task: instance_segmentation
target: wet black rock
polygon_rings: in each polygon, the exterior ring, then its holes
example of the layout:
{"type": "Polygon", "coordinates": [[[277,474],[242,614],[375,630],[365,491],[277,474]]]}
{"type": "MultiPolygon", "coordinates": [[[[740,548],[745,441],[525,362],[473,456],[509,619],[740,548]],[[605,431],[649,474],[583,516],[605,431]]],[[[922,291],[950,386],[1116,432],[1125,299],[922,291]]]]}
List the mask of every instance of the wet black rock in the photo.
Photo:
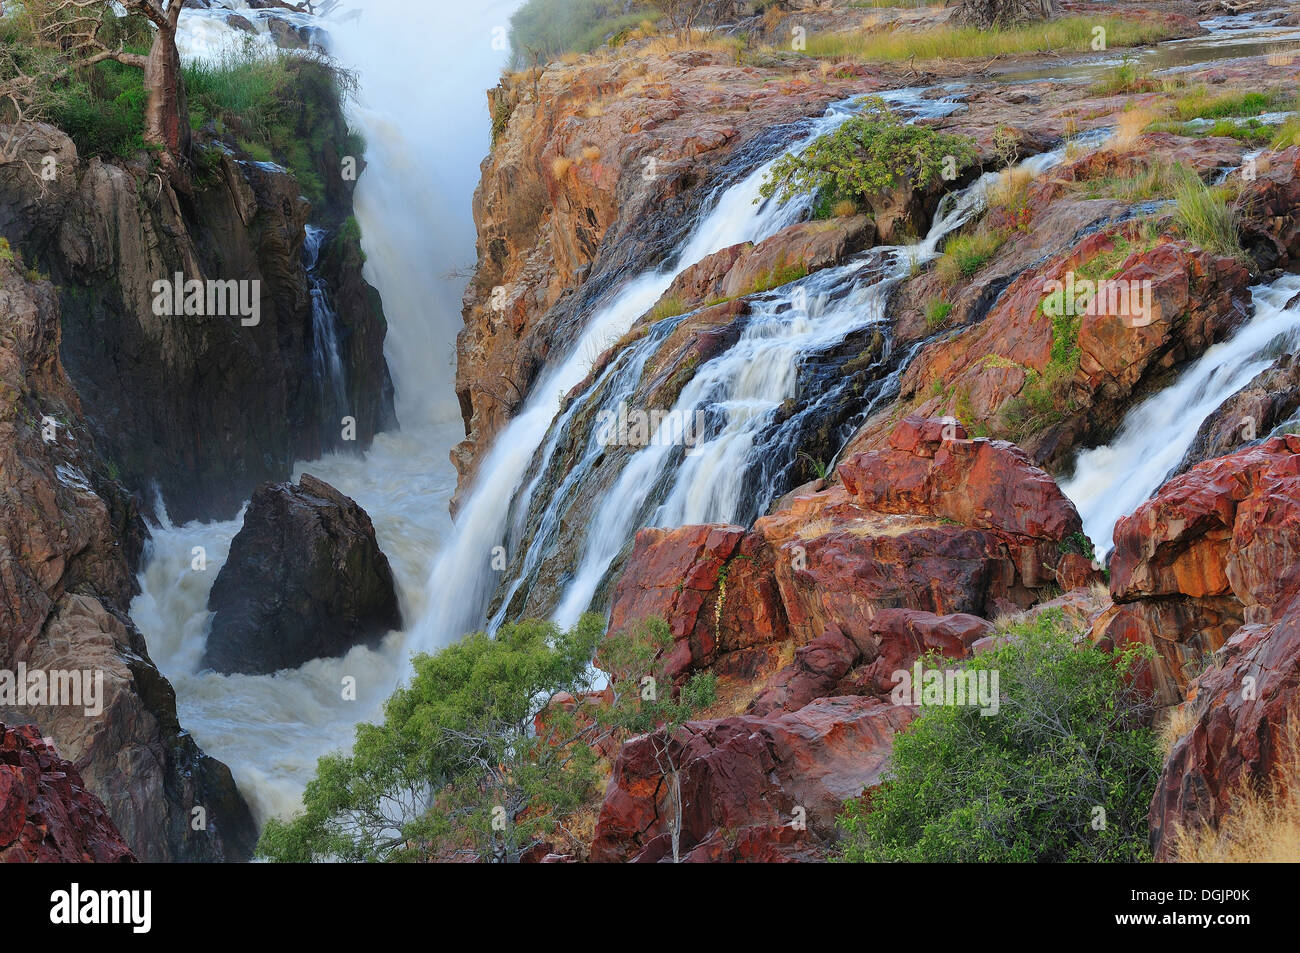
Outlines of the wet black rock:
{"type": "Polygon", "coordinates": [[[341,656],[358,644],[374,645],[388,632],[402,625],[391,569],[377,543],[371,519],[357,503],[323,481],[305,474],[298,484],[267,484],[254,492],[241,529],[210,594],[208,608],[215,613],[204,656],[205,666],[223,673],[267,674],[299,666],[312,658],[341,656]]]}

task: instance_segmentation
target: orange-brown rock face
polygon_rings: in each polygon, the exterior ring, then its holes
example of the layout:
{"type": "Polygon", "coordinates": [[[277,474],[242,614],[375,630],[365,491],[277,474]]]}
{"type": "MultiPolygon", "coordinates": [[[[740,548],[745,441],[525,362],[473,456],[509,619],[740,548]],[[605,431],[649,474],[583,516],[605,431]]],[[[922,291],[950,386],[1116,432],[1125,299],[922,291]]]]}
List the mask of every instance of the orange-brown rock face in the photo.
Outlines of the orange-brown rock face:
{"type": "Polygon", "coordinates": [[[1157,857],[1171,859],[1173,827],[1217,823],[1231,810],[1233,789],[1240,781],[1266,785],[1283,749],[1287,725],[1300,714],[1300,576],[1295,555],[1300,549],[1300,438],[1288,436],[1200,464],[1166,484],[1157,495],[1116,526],[1111,588],[1116,606],[1098,618],[1093,635],[1113,643],[1144,642],[1158,649],[1152,684],[1167,702],[1186,695],[1193,726],[1173,747],[1153,801],[1151,821],[1157,857]],[[1215,660],[1207,667],[1205,657],[1213,651],[1215,660]]]}
{"type": "Polygon", "coordinates": [[[570,345],[575,327],[611,276],[631,266],[648,267],[670,257],[675,239],[708,192],[708,177],[745,143],[785,123],[822,112],[827,103],[853,92],[868,92],[879,85],[855,75],[813,83],[805,81],[765,82],[766,74],[719,52],[694,51],[660,55],[587,59],[576,65],[552,64],[535,79],[526,73],[508,79],[488,97],[499,131],[473,204],[478,231],[479,266],[465,297],[465,328],[458,339],[457,388],[468,439],[452,452],[463,490],[482,451],[518,408],[550,350],[570,345]],[[592,300],[572,293],[592,282],[592,300]]]}
{"type": "Polygon", "coordinates": [[[0,667],[10,678],[20,665],[47,673],[74,671],[101,679],[94,715],[77,706],[21,703],[11,692],[0,698],[0,719],[10,724],[36,724],[38,737],[50,736],[60,752],[77,765],[77,783],[98,796],[116,828],[139,856],[149,861],[248,859],[258,832],[226,766],[207,756],[178,724],[172,687],[151,662],[145,641],[125,615],[134,584],[130,562],[138,556],[141,528],[132,503],[110,474],[82,417],[82,408],[60,361],[60,315],[56,293],[48,281],[29,281],[16,262],[0,261],[0,313],[6,325],[0,340],[0,667]],[[191,808],[205,806],[210,822],[205,832],[191,830],[191,808]]]}
{"type": "Polygon", "coordinates": [[[99,799],[86,788],[75,766],[59,757],[55,750],[45,743],[35,725],[8,727],[0,722],[0,863],[27,862],[107,863],[135,861],[135,857],[119,833],[99,799]]]}
{"type": "Polygon", "coordinates": [[[1100,576],[1077,567],[1077,553],[1068,553],[1082,527],[1076,510],[1051,479],[1010,443],[968,439],[958,425],[934,419],[906,418],[892,434],[890,449],[859,454],[839,465],[840,486],[794,498],[784,509],[757,521],[751,533],[739,527],[690,526],[672,530],[642,529],[614,594],[610,630],[618,632],[637,619],[658,615],[668,621],[676,644],[669,667],[674,675],[719,664],[753,672],[756,667],[726,657],[747,652],[749,664],[764,646],[810,643],[832,629],[858,644],[870,640],[870,624],[878,611],[898,607],[939,614],[964,613],[985,616],[1031,607],[1049,587],[1058,585],[1058,569],[1064,564],[1082,585],[1100,576]]]}
{"type": "Polygon", "coordinates": [[[708,666],[725,686],[753,686],[744,716],[690,723],[669,738],[661,731],[627,742],[619,756],[605,796],[591,856],[603,860],[658,860],[671,856],[668,793],[661,768],[668,755],[681,769],[684,814],[678,854],[689,860],[800,860],[824,856],[833,838],[833,820],[843,801],[877,784],[894,735],[912,718],[912,709],[890,703],[895,673],[930,652],[961,659],[993,628],[981,615],[1031,606],[1055,584],[1061,565],[1077,569],[1068,550],[1080,528],[1079,516],[1051,479],[1010,444],[969,438],[952,422],[911,417],[894,430],[889,449],[857,455],[839,466],[841,485],[795,498],[749,531],[733,526],[689,526],[674,530],[643,529],[614,594],[611,632],[652,615],[666,619],[675,638],[668,669],[676,677],[708,666]]]}

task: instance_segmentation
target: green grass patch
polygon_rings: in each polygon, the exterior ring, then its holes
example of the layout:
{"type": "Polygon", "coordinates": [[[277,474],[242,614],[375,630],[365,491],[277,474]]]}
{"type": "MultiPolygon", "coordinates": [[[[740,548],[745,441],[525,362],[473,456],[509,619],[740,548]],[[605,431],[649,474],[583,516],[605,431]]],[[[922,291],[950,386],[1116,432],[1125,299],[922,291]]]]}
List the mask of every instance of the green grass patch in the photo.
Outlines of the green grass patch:
{"type": "Polygon", "coordinates": [[[1173,198],[1180,187],[1193,180],[1199,182],[1199,177],[1191,168],[1182,163],[1174,163],[1159,157],[1153,157],[1141,173],[1130,176],[1109,176],[1085,181],[1082,185],[1084,197],[1091,199],[1110,198],[1129,203],[1173,198]]]}
{"type": "Polygon", "coordinates": [[[678,295],[672,295],[662,299],[654,305],[648,313],[647,319],[651,324],[665,319],[679,316],[687,310],[685,302],[678,295]]]}
{"type": "Polygon", "coordinates": [[[1232,138],[1250,144],[1260,144],[1268,142],[1274,137],[1276,127],[1262,122],[1253,117],[1242,119],[1223,118],[1215,120],[1209,126],[1193,121],[1184,122],[1167,120],[1153,122],[1147,127],[1148,131],[1169,133],[1188,138],[1232,138]]]}
{"type": "Polygon", "coordinates": [[[1234,117],[1250,117],[1281,108],[1285,105],[1289,98],[1284,92],[1276,90],[1266,92],[1254,91],[1215,93],[1204,87],[1195,87],[1177,98],[1173,104],[1173,114],[1178,120],[1205,119],[1216,119],[1234,117]]]}
{"type": "Polygon", "coordinates": [[[1175,218],[1183,235],[1195,245],[1213,253],[1245,261],[1248,257],[1241,245],[1238,229],[1241,214],[1234,199],[1224,187],[1209,187],[1198,180],[1182,184],[1176,192],[1175,218]]]}
{"type": "Polygon", "coordinates": [[[348,131],[340,139],[336,134],[340,100],[352,89],[354,77],[320,60],[264,51],[248,43],[241,48],[227,52],[218,60],[193,62],[185,66],[184,73],[191,124],[197,130],[208,126],[217,136],[232,140],[254,161],[273,162],[292,171],[306,196],[315,206],[323,202],[325,191],[317,158],[330,148],[340,156],[362,156],[365,146],[361,137],[348,131]]]}
{"type": "Polygon", "coordinates": [[[939,299],[932,299],[925,304],[924,311],[927,327],[931,330],[936,330],[944,325],[952,310],[952,303],[939,299]]]}
{"type": "Polygon", "coordinates": [[[972,277],[989,262],[1005,242],[1007,236],[1000,231],[980,230],[970,233],[960,234],[949,239],[935,268],[941,279],[950,285],[962,278],[972,277]]]}
{"type": "Polygon", "coordinates": [[[1158,87],[1150,77],[1150,70],[1125,56],[1122,62],[1107,72],[1100,81],[1091,87],[1091,92],[1097,95],[1114,95],[1122,93],[1133,93],[1150,91],[1158,87]]]}
{"type": "Polygon", "coordinates": [[[788,263],[781,259],[767,272],[756,279],[747,294],[758,294],[777,288],[806,277],[810,273],[803,262],[788,263]]]}
{"type": "MultiPolygon", "coordinates": [[[[1271,147],[1276,150],[1281,150],[1294,145],[1300,145],[1300,115],[1290,117],[1277,131],[1271,143],[1271,147]]],[[[1289,104],[1292,110],[1300,112],[1300,94],[1289,104]]]]}

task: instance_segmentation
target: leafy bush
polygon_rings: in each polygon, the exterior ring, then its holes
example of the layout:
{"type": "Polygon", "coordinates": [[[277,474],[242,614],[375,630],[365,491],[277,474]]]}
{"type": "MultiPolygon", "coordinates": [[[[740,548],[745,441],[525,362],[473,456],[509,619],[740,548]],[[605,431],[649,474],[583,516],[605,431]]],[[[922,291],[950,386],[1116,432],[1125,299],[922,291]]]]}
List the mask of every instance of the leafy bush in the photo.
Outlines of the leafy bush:
{"type": "Polygon", "coordinates": [[[146,97],[142,69],[107,61],[75,72],[65,82],[54,87],[49,112],[51,122],[67,134],[77,146],[79,154],[85,157],[127,158],[147,148],[143,138],[146,97]]]}
{"type": "Polygon", "coordinates": [[[786,155],[776,162],[759,190],[763,199],[779,194],[784,201],[801,194],[819,193],[829,196],[832,202],[866,199],[895,185],[901,178],[909,181],[914,188],[923,188],[941,176],[947,157],[953,157],[959,170],[973,164],[976,155],[973,140],[966,136],[942,133],[930,127],[904,123],[879,97],[868,98],[859,114],[844,122],[837,130],[820,137],[801,153],[786,155]]]}
{"type": "MultiPolygon", "coordinates": [[[[645,732],[664,725],[670,730],[715,699],[716,681],[710,673],[696,673],[676,693],[664,667],[673,636],[663,619],[646,619],[619,636],[605,637],[603,618],[590,613],[565,633],[549,622],[527,621],[505,625],[493,637],[479,631],[433,655],[416,656],[414,680],[387,700],[382,725],[359,724],[352,754],[323,756],[303,796],[304,811],[289,821],[271,820],[263,831],[257,854],[272,861],[418,861],[464,857],[514,862],[555,830],[560,823],[589,804],[596,793],[596,740],[618,732],[645,732]],[[599,676],[590,663],[599,648],[602,667],[609,672],[609,703],[569,712],[548,702],[563,691],[579,698],[594,687],[599,676]]],[[[668,749],[663,749],[665,771],[678,772],[668,749]]]]}
{"type": "Polygon", "coordinates": [[[949,664],[969,670],[999,672],[1000,704],[997,714],[985,716],[977,708],[960,706],[926,707],[909,729],[895,738],[890,778],[866,802],[850,802],[837,822],[844,835],[843,859],[850,861],[994,862],[1035,861],[1136,861],[1148,858],[1147,812],[1160,766],[1159,745],[1149,724],[1150,704],[1131,684],[1143,655],[1135,646],[1111,655],[1092,646],[1058,609],[1004,627],[1005,642],[969,661],[949,664]]]}

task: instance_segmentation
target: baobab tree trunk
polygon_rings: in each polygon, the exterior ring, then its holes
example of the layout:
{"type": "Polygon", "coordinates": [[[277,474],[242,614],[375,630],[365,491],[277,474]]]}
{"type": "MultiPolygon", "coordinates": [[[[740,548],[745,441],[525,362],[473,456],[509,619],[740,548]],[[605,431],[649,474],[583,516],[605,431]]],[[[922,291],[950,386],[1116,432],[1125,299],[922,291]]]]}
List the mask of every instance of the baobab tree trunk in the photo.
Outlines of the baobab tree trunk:
{"type": "MultiPolygon", "coordinates": [[[[174,25],[169,29],[159,27],[144,65],[144,84],[147,97],[144,138],[146,142],[161,147],[171,160],[178,160],[188,154],[191,136],[181,64],[174,25]]],[[[180,0],[173,0],[174,7],[179,12],[180,0]]]]}

